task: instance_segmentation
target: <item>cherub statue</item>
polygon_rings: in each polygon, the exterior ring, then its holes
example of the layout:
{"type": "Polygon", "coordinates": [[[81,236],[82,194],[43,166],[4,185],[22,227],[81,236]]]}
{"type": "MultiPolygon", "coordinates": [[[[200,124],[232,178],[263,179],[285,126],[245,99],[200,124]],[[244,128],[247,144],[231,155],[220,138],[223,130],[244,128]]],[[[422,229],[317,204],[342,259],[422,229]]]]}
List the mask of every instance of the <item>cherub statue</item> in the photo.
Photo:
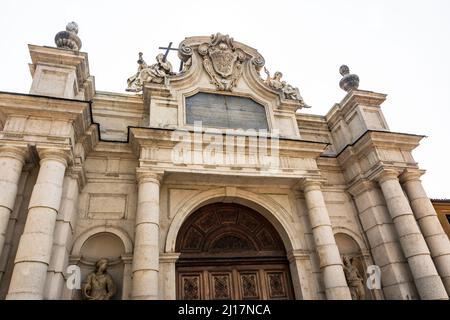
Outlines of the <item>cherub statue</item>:
{"type": "Polygon", "coordinates": [[[116,292],[116,287],[113,280],[111,276],[107,271],[108,263],[108,259],[102,258],[96,262],[95,267],[95,271],[90,273],[86,278],[86,282],[83,286],[82,291],[84,297],[88,300],[108,300],[112,298],[116,292]]]}
{"type": "Polygon", "coordinates": [[[163,83],[168,75],[172,75],[172,67],[171,63],[164,58],[164,54],[158,54],[156,57],[156,63],[150,66],[148,66],[142,57],[143,55],[140,51],[138,62],[138,70],[135,75],[127,79],[128,86],[126,91],[133,92],[138,92],[142,91],[144,83],[146,82],[163,83]]]}
{"type": "Polygon", "coordinates": [[[353,300],[365,300],[365,293],[364,280],[360,273],[358,269],[354,264],[354,258],[350,258],[349,256],[343,255],[343,263],[344,271],[350,291],[353,300]]]}

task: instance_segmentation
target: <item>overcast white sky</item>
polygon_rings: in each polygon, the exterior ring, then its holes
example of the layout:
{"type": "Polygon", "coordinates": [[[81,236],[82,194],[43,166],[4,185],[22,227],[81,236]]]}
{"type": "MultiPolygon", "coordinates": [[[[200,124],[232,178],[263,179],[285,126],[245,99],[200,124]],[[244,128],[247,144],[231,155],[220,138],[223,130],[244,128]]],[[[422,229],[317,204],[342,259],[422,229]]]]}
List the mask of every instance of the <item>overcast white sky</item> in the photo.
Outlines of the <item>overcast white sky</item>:
{"type": "MultiPolygon", "coordinates": [[[[312,0],[308,1],[229,1],[86,1],[27,1],[11,0],[0,3],[0,91],[29,92],[31,78],[28,67],[30,59],[26,44],[54,46],[54,35],[64,29],[68,21],[76,21],[79,25],[79,35],[83,43],[82,51],[89,53],[90,73],[95,76],[97,90],[125,93],[126,79],[136,71],[137,52],[142,51],[147,62],[151,62],[159,51],[157,47],[167,45],[171,40],[176,46],[184,37],[211,34],[218,32],[228,34],[236,40],[255,48],[264,56],[268,69],[272,72],[279,70],[283,72],[285,80],[298,87],[305,101],[314,107],[307,113],[324,114],[346,94],[338,86],[340,78],[338,69],[341,64],[348,64],[352,72],[359,75],[361,89],[389,94],[383,106],[383,112],[392,131],[427,135],[413,155],[427,174],[422,178],[430,197],[450,198],[450,5],[450,1],[361,1],[312,0]]],[[[168,57],[174,66],[180,65],[173,51],[168,57]]]]}

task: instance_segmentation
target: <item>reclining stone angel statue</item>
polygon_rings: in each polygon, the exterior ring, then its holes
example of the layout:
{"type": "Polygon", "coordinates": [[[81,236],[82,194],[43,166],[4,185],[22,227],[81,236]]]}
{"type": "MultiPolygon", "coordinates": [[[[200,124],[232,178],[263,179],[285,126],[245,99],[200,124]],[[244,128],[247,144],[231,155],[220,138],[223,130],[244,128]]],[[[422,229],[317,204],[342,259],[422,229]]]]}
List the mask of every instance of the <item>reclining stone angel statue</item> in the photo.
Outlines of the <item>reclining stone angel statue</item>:
{"type": "Polygon", "coordinates": [[[264,67],[264,71],[267,76],[264,82],[271,88],[282,92],[285,99],[287,99],[300,101],[304,107],[310,107],[304,103],[303,99],[300,94],[298,88],[296,88],[282,80],[281,79],[283,75],[280,71],[276,71],[272,78],[270,73],[266,67],[264,67]]]}
{"type": "Polygon", "coordinates": [[[143,53],[139,51],[139,58],[137,62],[139,66],[136,74],[127,79],[128,86],[125,91],[134,92],[139,92],[143,90],[144,83],[148,82],[159,83],[164,83],[168,75],[172,75],[172,66],[170,62],[166,60],[164,54],[158,54],[156,57],[156,63],[149,66],[147,64],[143,59],[143,53]]]}

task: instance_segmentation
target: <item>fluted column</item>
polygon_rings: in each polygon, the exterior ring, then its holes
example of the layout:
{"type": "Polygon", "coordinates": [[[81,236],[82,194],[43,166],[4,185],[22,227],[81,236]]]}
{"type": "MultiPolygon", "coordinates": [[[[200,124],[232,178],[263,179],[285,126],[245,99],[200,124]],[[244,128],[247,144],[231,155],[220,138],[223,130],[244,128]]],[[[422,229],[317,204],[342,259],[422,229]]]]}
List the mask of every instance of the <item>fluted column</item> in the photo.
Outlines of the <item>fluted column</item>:
{"type": "Polygon", "coordinates": [[[430,253],[423,236],[417,224],[407,198],[403,192],[399,181],[397,172],[390,170],[383,170],[377,178],[380,185],[391,217],[400,240],[401,247],[407,260],[419,294],[421,298],[426,300],[435,299],[448,299],[448,296],[431,258],[430,253]]]}
{"type": "Polygon", "coordinates": [[[0,148],[0,257],[2,254],[5,243],[5,237],[11,213],[14,207],[18,189],[18,185],[24,163],[26,150],[23,148],[4,146],[0,148]]]}
{"type": "Polygon", "coordinates": [[[14,268],[8,294],[6,299],[43,299],[44,290],[47,271],[51,255],[56,217],[60,206],[63,181],[67,163],[66,157],[64,151],[52,150],[42,150],[39,154],[41,158],[39,174],[31,196],[24,231],[21,237],[16,255],[14,268]]]}
{"type": "Polygon", "coordinates": [[[444,231],[432,204],[425,191],[420,180],[421,172],[417,170],[407,170],[402,174],[401,179],[405,191],[409,199],[415,218],[419,225],[421,231],[430,251],[433,261],[445,287],[448,295],[450,296],[450,242],[448,236],[444,231]]]}
{"type": "Polygon", "coordinates": [[[320,182],[307,180],[303,184],[303,189],[316,248],[319,256],[320,268],[322,272],[324,283],[326,296],[328,300],[352,299],[350,293],[346,280],[339,251],[336,243],[328,213],[320,186],[320,182]]]}
{"type": "Polygon", "coordinates": [[[160,184],[162,174],[150,172],[140,171],[137,172],[138,188],[138,202],[135,225],[135,241],[132,268],[132,299],[158,299],[159,269],[159,206],[160,184]]]}

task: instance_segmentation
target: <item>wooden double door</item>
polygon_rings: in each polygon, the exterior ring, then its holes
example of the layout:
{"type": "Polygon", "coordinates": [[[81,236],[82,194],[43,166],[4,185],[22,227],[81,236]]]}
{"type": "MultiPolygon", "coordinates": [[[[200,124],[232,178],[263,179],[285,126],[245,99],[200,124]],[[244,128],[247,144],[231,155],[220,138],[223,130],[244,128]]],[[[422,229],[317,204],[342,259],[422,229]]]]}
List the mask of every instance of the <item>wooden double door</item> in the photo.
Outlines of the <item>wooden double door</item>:
{"type": "Polygon", "coordinates": [[[293,299],[293,289],[284,244],[275,229],[270,222],[257,212],[245,206],[229,203],[214,203],[201,208],[194,212],[181,227],[176,245],[177,251],[181,253],[176,266],[177,282],[177,298],[189,300],[196,299],[262,299],[293,299]]]}
{"type": "Polygon", "coordinates": [[[278,264],[268,264],[266,265],[208,266],[198,267],[182,267],[178,268],[178,298],[185,300],[266,300],[271,299],[284,300],[293,298],[290,276],[289,271],[286,265],[278,264]]]}

